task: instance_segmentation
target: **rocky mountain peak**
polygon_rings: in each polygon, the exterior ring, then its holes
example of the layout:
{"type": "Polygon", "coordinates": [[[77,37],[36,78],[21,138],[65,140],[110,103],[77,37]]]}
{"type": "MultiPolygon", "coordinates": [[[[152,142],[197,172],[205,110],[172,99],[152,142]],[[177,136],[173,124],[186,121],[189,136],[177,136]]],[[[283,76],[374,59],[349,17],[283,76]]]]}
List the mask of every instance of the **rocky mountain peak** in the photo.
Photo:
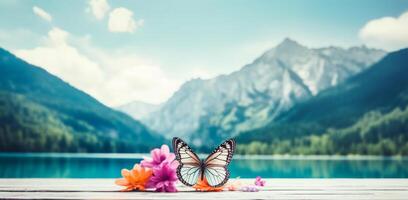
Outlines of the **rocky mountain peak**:
{"type": "Polygon", "coordinates": [[[383,57],[385,53],[367,49],[360,51],[356,49],[352,51],[336,47],[316,49],[308,48],[289,38],[285,38],[280,44],[266,52],[252,63],[233,73],[216,77],[208,80],[194,79],[187,82],[159,109],[148,116],[142,121],[153,129],[169,137],[180,136],[195,142],[199,144],[206,140],[206,144],[233,136],[240,132],[263,126],[272,121],[278,116],[300,102],[304,101],[323,90],[336,85],[353,75],[365,69],[370,65],[383,57]]]}

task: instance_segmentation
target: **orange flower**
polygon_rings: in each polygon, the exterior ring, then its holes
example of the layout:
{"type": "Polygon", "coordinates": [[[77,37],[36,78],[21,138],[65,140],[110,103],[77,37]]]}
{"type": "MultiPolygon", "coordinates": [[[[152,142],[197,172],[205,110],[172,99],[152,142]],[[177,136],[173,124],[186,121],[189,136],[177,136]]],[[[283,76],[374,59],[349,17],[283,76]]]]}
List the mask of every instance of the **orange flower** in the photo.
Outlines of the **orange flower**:
{"type": "Polygon", "coordinates": [[[197,191],[206,192],[218,192],[223,190],[224,188],[223,186],[217,187],[213,187],[209,185],[207,180],[206,179],[205,177],[202,181],[200,178],[196,185],[193,186],[193,189],[194,187],[197,191]]]}
{"type": "Polygon", "coordinates": [[[122,169],[121,173],[123,177],[124,178],[117,179],[115,182],[116,184],[121,186],[125,186],[126,188],[121,191],[130,191],[135,190],[144,191],[147,183],[152,174],[152,170],[148,168],[144,168],[137,164],[136,164],[132,170],[122,169]]]}

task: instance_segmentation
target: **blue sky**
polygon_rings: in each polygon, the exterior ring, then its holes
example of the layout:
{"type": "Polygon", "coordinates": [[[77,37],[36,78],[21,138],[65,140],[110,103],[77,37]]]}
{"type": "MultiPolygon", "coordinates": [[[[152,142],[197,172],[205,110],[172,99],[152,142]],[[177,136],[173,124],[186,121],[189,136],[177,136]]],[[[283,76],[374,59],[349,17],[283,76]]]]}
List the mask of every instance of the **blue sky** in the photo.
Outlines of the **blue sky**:
{"type": "MultiPolygon", "coordinates": [[[[121,0],[101,2],[105,7],[99,16],[93,12],[91,3],[87,0],[55,1],[1,0],[0,5],[0,46],[9,50],[32,63],[43,67],[77,87],[89,93],[106,104],[115,106],[134,100],[139,100],[154,103],[164,102],[184,81],[197,77],[208,78],[240,69],[243,65],[249,63],[266,50],[273,47],[285,38],[289,37],[309,47],[336,46],[347,47],[364,44],[373,47],[392,50],[404,47],[406,41],[403,35],[400,40],[387,42],[384,37],[397,38],[383,33],[387,26],[385,17],[396,19],[408,10],[408,0],[344,0],[340,1],[330,0],[288,0],[284,1],[262,0],[215,0],[203,1],[181,0],[168,1],[146,0],[125,1],[121,0]],[[129,31],[119,24],[119,28],[109,28],[109,24],[115,10],[122,14],[117,20],[130,18],[133,23],[129,31]],[[34,12],[34,7],[44,11],[49,17],[34,12]],[[44,56],[54,56],[53,59],[44,60],[44,56]],[[64,62],[64,68],[56,65],[64,62]],[[78,72],[85,75],[77,78],[78,72]],[[363,27],[368,28],[362,35],[363,27]],[[377,19],[376,23],[367,24],[377,19]],[[74,64],[82,66],[69,66],[74,64]]],[[[391,19],[391,27],[405,30],[403,25],[396,25],[391,19]]]]}

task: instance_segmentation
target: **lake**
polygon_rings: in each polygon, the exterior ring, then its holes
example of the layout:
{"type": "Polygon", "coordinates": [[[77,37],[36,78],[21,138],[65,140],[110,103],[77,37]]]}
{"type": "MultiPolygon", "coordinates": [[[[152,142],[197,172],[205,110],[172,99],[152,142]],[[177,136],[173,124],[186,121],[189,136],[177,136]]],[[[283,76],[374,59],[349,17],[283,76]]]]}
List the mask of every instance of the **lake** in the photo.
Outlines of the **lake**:
{"type": "MultiPolygon", "coordinates": [[[[252,178],[257,176],[261,176],[267,178],[408,178],[408,157],[387,157],[365,156],[242,156],[236,155],[230,165],[231,177],[252,178]]],[[[0,153],[0,178],[115,178],[120,177],[120,172],[122,168],[126,168],[130,169],[135,163],[140,161],[146,154],[91,154],[51,153],[0,153]]]]}

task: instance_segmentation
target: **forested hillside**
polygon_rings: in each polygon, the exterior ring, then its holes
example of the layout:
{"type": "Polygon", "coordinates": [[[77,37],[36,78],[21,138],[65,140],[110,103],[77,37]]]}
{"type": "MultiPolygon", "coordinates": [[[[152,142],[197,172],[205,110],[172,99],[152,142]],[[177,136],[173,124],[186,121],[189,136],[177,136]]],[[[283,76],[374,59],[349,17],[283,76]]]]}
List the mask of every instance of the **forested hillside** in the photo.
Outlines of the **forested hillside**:
{"type": "Polygon", "coordinates": [[[123,113],[114,110],[102,104],[95,99],[42,69],[27,63],[4,50],[0,48],[0,151],[30,151],[75,152],[147,152],[150,148],[163,142],[162,137],[152,132],[142,124],[123,113]]]}
{"type": "Polygon", "coordinates": [[[263,128],[240,134],[237,138],[240,144],[239,153],[260,153],[264,154],[277,153],[283,154],[287,153],[296,154],[365,154],[386,155],[399,154],[408,155],[408,112],[407,108],[408,102],[408,48],[390,54],[367,70],[353,77],[334,88],[330,88],[307,101],[299,104],[280,116],[278,120],[263,128]]]}

